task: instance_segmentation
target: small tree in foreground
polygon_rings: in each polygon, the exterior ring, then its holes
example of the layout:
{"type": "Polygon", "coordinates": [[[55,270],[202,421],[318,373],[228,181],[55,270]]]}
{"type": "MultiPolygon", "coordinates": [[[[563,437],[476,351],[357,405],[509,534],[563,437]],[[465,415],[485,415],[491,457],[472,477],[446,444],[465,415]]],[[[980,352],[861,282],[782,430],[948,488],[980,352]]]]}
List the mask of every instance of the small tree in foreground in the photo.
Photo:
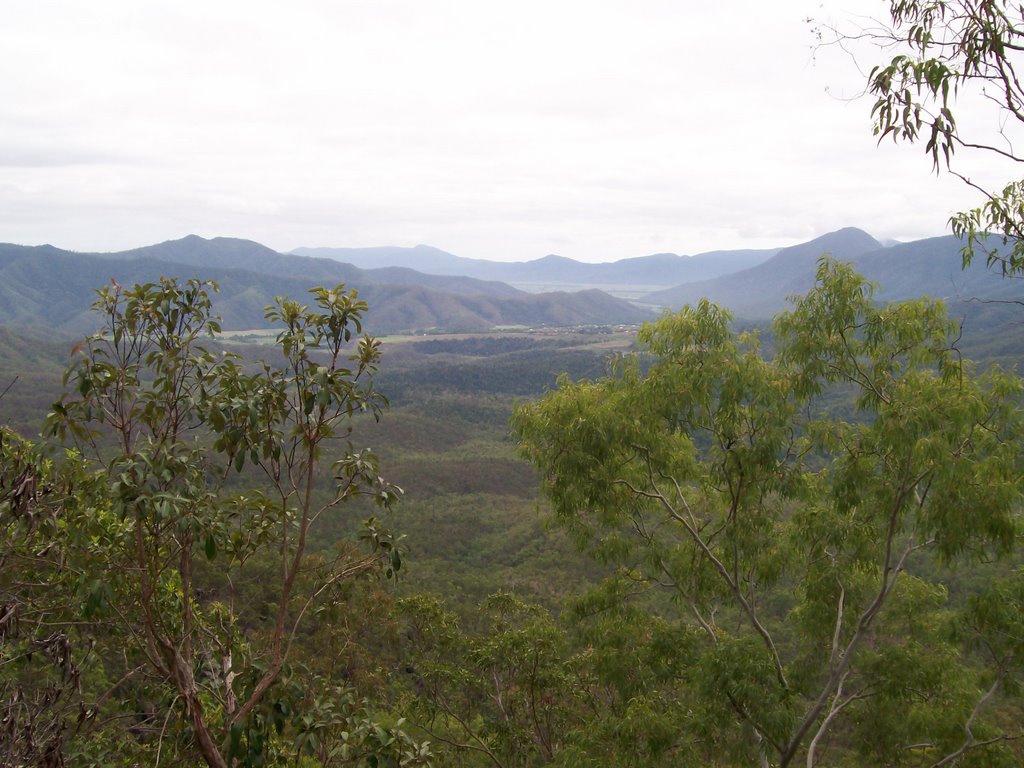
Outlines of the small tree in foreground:
{"type": "Polygon", "coordinates": [[[755,336],[730,331],[728,313],[705,302],[646,326],[638,338],[648,351],[620,361],[612,375],[599,381],[561,382],[559,389],[518,410],[513,421],[525,455],[539,467],[557,518],[597,557],[622,564],[629,579],[670,590],[690,631],[676,685],[684,687],[688,713],[678,721],[680,761],[771,765],[820,764],[828,750],[874,764],[946,765],[968,756],[1007,760],[1019,730],[999,731],[995,700],[1017,691],[1021,648],[1005,638],[1010,623],[1018,634],[1024,621],[982,599],[957,619],[941,584],[922,576],[936,566],[1010,552],[1018,535],[1020,492],[1020,381],[996,370],[978,374],[951,349],[952,330],[941,304],[922,300],[881,307],[872,303],[870,287],[848,267],[824,260],[814,289],[774,322],[776,355],[766,360],[755,336]],[[856,409],[847,419],[836,416],[851,399],[856,409]]]}
{"type": "Polygon", "coordinates": [[[59,468],[10,436],[4,436],[5,485],[0,488],[0,524],[5,535],[0,565],[3,611],[0,634],[5,692],[23,702],[32,684],[16,671],[41,649],[64,648],[55,679],[76,681],[58,700],[74,702],[68,713],[49,711],[54,760],[62,760],[61,740],[75,730],[119,735],[119,748],[149,762],[201,759],[211,766],[258,765],[306,752],[324,764],[424,765],[430,755],[400,731],[373,723],[350,691],[300,675],[293,656],[301,625],[318,609],[342,599],[343,584],[364,573],[396,571],[402,564],[392,536],[371,519],[364,525],[364,551],[345,546],[335,558],[310,554],[310,537],[318,518],[358,495],[369,495],[388,508],[401,492],[381,478],[371,454],[350,448],[334,460],[325,454],[360,412],[379,416],[384,400],[372,388],[380,344],[369,336],[357,338],[366,304],[342,287],[312,290],[312,307],[279,298],[266,317],[284,328],[277,337],[283,364],[246,369],[235,356],[210,353],[201,340],[220,331],[210,313],[209,282],[165,280],[124,290],[114,283],[101,291],[95,306],[106,327],[82,345],[64,380],[69,389],[46,421],[49,433],[73,439],[78,447],[59,468]],[[247,604],[234,600],[234,581],[253,567],[275,575],[260,585],[260,600],[247,604]],[[250,463],[260,487],[236,492],[228,479],[250,463]],[[65,642],[38,644],[52,634],[65,642]]]}

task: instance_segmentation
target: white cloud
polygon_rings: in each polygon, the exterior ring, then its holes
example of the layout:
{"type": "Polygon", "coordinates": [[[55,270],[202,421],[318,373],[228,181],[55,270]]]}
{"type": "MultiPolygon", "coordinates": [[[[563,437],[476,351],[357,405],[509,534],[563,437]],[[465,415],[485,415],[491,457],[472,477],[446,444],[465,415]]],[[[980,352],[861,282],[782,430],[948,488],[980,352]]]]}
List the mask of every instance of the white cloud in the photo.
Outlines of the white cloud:
{"type": "MultiPolygon", "coordinates": [[[[862,226],[880,238],[942,233],[950,211],[975,202],[968,190],[929,175],[926,160],[916,149],[875,148],[866,101],[847,103],[834,96],[855,93],[861,82],[852,63],[836,52],[824,52],[812,63],[807,15],[846,17],[854,12],[802,0],[772,3],[744,0],[712,7],[666,0],[639,3],[520,0],[514,3],[312,0],[292,2],[109,0],[91,5],[69,0],[40,0],[8,8],[0,34],[0,152],[0,240],[110,251],[189,234],[247,236],[283,250],[301,245],[433,244],[467,256],[528,260],[552,251],[583,259],[614,259],[662,249],[681,252],[784,244],[846,225],[862,226]]],[[[998,166],[981,168],[998,180],[998,166]]]]}

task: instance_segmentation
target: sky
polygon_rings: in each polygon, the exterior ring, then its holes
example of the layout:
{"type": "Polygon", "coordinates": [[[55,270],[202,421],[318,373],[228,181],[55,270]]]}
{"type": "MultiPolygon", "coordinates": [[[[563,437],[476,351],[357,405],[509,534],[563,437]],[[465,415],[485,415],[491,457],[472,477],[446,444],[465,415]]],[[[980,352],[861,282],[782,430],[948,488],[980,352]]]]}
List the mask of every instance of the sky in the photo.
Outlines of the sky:
{"type": "MultiPolygon", "coordinates": [[[[205,0],[102,0],[17,0],[5,4],[0,32],[0,242],[47,244],[78,251],[116,251],[194,234],[248,238],[282,251],[303,246],[352,247],[429,244],[465,257],[523,261],[554,253],[584,261],[607,261],[659,252],[691,254],[716,249],[780,247],[847,226],[859,226],[880,239],[906,240],[945,234],[950,213],[979,204],[977,193],[948,176],[935,176],[921,147],[879,146],[871,133],[870,99],[860,97],[868,65],[833,47],[815,51],[810,18],[842,26],[884,15],[887,3],[868,0],[735,0],[721,4],[692,0],[410,0],[205,0]]],[[[1002,180],[1007,170],[983,158],[972,169],[976,180],[1002,180]]]]}

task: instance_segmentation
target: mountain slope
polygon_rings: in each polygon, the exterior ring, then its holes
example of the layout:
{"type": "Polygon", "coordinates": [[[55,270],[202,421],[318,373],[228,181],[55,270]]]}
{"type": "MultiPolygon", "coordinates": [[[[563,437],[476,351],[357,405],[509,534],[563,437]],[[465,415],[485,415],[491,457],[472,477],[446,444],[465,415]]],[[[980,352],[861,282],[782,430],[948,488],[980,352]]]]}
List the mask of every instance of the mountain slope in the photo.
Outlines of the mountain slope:
{"type": "Polygon", "coordinates": [[[784,307],[787,296],[804,293],[812,287],[818,258],[827,253],[838,259],[850,260],[864,253],[881,249],[881,244],[861,229],[845,228],[807,242],[783,249],[766,261],[751,268],[709,280],[684,284],[645,296],[643,301],[673,308],[695,303],[704,298],[730,308],[737,316],[753,318],[769,317],[784,307]]]}
{"type": "Polygon", "coordinates": [[[926,295],[946,301],[952,315],[994,318],[1003,314],[993,309],[983,313],[978,312],[981,303],[1014,301],[1024,294],[1024,284],[1018,280],[1004,278],[979,260],[966,269],[962,268],[961,241],[951,236],[933,238],[881,247],[869,237],[861,231],[843,230],[784,251],[761,266],[719,279],[681,286],[649,295],[645,300],[675,308],[707,298],[731,309],[737,317],[752,319],[765,319],[787,308],[789,296],[806,292],[813,284],[818,258],[825,253],[850,262],[858,272],[876,284],[875,297],[882,301],[898,301],[926,295]]]}
{"type": "Polygon", "coordinates": [[[885,249],[865,253],[852,260],[853,265],[864,275],[878,284],[877,298],[892,301],[927,295],[945,300],[951,305],[980,299],[986,301],[1017,299],[1024,291],[1024,287],[1018,279],[1004,278],[998,271],[987,268],[983,258],[975,260],[967,269],[963,268],[961,250],[964,243],[951,235],[899,244],[885,249]]]}
{"type": "Polygon", "coordinates": [[[485,295],[499,297],[522,295],[522,291],[496,281],[484,281],[462,276],[446,278],[407,269],[365,269],[333,259],[279,253],[253,241],[231,238],[214,238],[209,240],[193,235],[180,239],[113,254],[89,254],[117,260],[154,259],[205,268],[238,269],[289,278],[299,278],[319,284],[331,283],[421,286],[466,295],[485,295]]]}
{"type": "MultiPolygon", "coordinates": [[[[72,253],[49,247],[0,246],[0,322],[41,325],[79,334],[94,330],[98,321],[89,311],[95,289],[113,279],[123,285],[156,280],[161,276],[198,276],[219,282],[222,291],[215,299],[215,311],[223,317],[225,330],[267,327],[262,310],[277,294],[301,298],[312,285],[338,282],[332,264],[345,269],[356,269],[332,262],[314,265],[324,271],[313,277],[290,275],[298,257],[281,256],[282,263],[275,262],[272,251],[256,252],[233,241],[216,240],[200,242],[195,250],[157,246],[156,254],[193,261],[187,264],[154,257],[150,249],[138,249],[122,260],[111,254],[97,255],[72,253]],[[267,271],[229,267],[243,260],[267,271]]],[[[651,314],[605,294],[561,294],[557,298],[506,291],[507,286],[492,287],[493,295],[467,292],[481,282],[425,276],[430,283],[459,286],[462,293],[397,282],[375,282],[373,272],[352,272],[346,285],[357,288],[371,308],[366,325],[376,333],[432,328],[451,330],[486,330],[496,325],[519,324],[529,325],[635,323],[649,318],[651,314]]]]}

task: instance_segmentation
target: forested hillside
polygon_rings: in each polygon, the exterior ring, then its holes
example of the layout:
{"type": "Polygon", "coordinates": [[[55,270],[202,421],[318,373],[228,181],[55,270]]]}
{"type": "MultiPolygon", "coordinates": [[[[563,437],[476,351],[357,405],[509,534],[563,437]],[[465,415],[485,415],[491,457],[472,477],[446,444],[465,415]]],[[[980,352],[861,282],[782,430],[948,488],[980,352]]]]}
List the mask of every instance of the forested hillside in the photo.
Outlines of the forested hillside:
{"type": "Polygon", "coordinates": [[[40,452],[4,431],[0,485],[5,696],[7,721],[25,729],[5,742],[9,763],[49,754],[73,764],[179,762],[244,765],[307,760],[315,764],[484,765],[908,764],[929,766],[966,749],[997,765],[1019,763],[1021,591],[1016,548],[1020,524],[1019,381],[962,361],[963,346],[1019,360],[1019,335],[969,339],[929,300],[880,305],[850,268],[820,262],[813,289],[763,334],[769,353],[711,304],[690,307],[634,334],[607,328],[358,342],[353,324],[373,317],[360,298],[326,289],[270,312],[282,333],[277,344],[239,344],[220,338],[204,286],[166,281],[137,289],[108,287],[96,323],[118,334],[88,342],[12,327],[3,331],[1,419],[32,439],[51,410],[40,452]],[[61,456],[61,442],[83,452],[61,456]]]}
{"type": "Polygon", "coordinates": [[[709,281],[690,283],[647,295],[643,300],[676,308],[707,298],[729,308],[740,318],[766,319],[783,310],[792,296],[806,292],[813,283],[816,261],[824,254],[848,261],[877,286],[876,298],[883,301],[898,301],[925,295],[944,300],[955,315],[972,311],[971,304],[1013,301],[1020,295],[1020,287],[1015,279],[1005,280],[1000,273],[979,262],[963,268],[964,239],[951,236],[932,238],[883,247],[864,231],[848,228],[800,245],[784,249],[763,264],[709,281]]]}
{"type": "MultiPolygon", "coordinates": [[[[4,423],[0,476],[0,629],[6,763],[133,764],[165,759],[222,766],[302,762],[330,765],[770,765],[949,764],[970,751],[993,765],[1020,763],[1020,623],[1020,380],[1008,372],[1024,359],[1017,284],[977,265],[961,272],[961,240],[942,238],[888,246],[853,227],[783,249],[717,265],[734,272],[646,297],[673,310],[636,331],[652,313],[598,291],[528,295],[503,284],[277,253],[249,240],[189,238],[117,254],[77,254],[50,248],[0,247],[0,423],[4,423]],[[378,341],[365,332],[416,331],[378,341]],[[173,277],[199,272],[220,285],[173,277]]],[[[600,274],[635,293],[655,268],[677,275],[680,256],[620,261],[600,274]]],[[[534,264],[545,279],[578,279],[579,265],[551,257],[534,264]]]]}
{"type": "Polygon", "coordinates": [[[192,236],[181,240],[115,254],[79,254],[46,246],[30,247],[0,244],[0,323],[33,324],[79,334],[91,332],[95,324],[89,312],[96,287],[112,281],[125,285],[158,280],[161,276],[202,274],[203,278],[217,281],[222,288],[214,303],[225,329],[265,329],[264,307],[279,295],[304,296],[311,283],[344,284],[357,289],[372,304],[370,319],[379,332],[426,330],[454,331],[489,330],[495,326],[520,324],[531,326],[643,322],[653,313],[598,291],[529,295],[503,284],[462,277],[439,277],[405,269],[363,270],[332,260],[280,254],[251,241],[222,238],[207,240],[192,236]]]}

